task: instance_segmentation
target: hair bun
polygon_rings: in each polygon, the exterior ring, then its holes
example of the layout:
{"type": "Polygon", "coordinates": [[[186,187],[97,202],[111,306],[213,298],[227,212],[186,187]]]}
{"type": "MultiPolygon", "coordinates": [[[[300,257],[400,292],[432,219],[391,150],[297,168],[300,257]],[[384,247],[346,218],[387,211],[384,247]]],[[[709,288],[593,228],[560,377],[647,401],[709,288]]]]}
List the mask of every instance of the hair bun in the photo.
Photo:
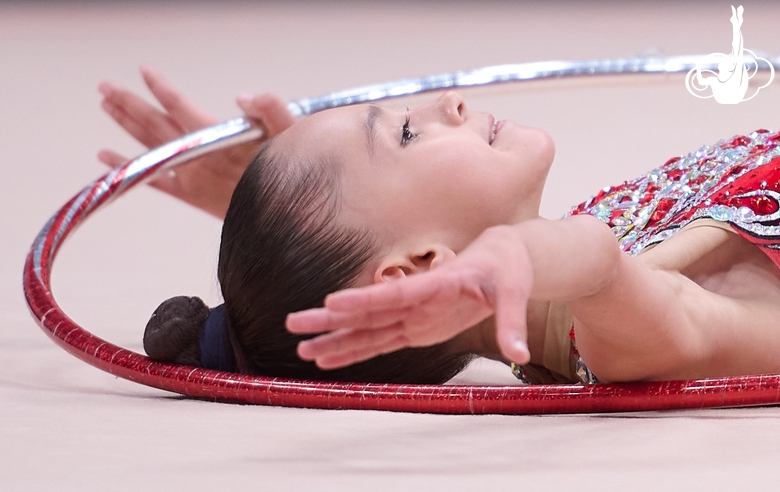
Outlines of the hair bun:
{"type": "Polygon", "coordinates": [[[210,311],[207,305],[198,297],[177,296],[164,301],[154,312],[146,326],[143,339],[144,349],[151,359],[158,361],[200,366],[200,337],[210,311]]]}

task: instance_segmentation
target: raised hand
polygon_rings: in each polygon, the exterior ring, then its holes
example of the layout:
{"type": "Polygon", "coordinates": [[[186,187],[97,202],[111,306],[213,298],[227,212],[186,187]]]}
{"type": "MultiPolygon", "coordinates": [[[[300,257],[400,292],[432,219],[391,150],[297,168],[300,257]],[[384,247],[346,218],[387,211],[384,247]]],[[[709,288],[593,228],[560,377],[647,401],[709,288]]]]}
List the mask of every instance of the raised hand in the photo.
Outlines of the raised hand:
{"type": "MultiPolygon", "coordinates": [[[[265,141],[291,126],[296,118],[288,111],[284,102],[275,95],[266,94],[258,96],[241,95],[237,101],[241,109],[264,129],[264,136],[260,141],[247,143],[205,155],[172,172],[159,176],[149,184],[155,187],[222,219],[226,212],[234,189],[244,170],[265,141]]],[[[104,98],[101,104],[102,109],[139,142],[149,148],[153,148],[186,134],[219,123],[216,119],[187,99],[157,72],[149,67],[141,67],[141,73],[147,86],[165,111],[160,111],[134,93],[106,82],[100,84],[99,89],[104,98]]],[[[126,162],[127,158],[112,150],[105,149],[98,152],[98,158],[110,167],[118,167],[126,162]]]]}
{"type": "Polygon", "coordinates": [[[345,366],[406,347],[428,346],[449,340],[494,314],[497,340],[505,357],[519,363],[526,363],[530,358],[526,341],[526,310],[533,283],[533,269],[520,237],[511,226],[490,228],[458,256],[425,273],[416,274],[391,282],[337,292],[325,298],[325,307],[291,314],[287,319],[287,330],[297,334],[322,334],[299,344],[298,353],[303,359],[316,361],[317,365],[325,369],[345,366]]]}

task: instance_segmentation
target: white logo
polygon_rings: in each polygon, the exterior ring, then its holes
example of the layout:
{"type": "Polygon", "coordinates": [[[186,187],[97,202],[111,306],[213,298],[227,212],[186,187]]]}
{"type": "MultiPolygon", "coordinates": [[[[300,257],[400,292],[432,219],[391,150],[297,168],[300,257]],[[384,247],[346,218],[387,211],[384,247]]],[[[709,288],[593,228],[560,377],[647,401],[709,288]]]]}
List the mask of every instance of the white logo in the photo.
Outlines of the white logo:
{"type": "Polygon", "coordinates": [[[698,66],[689,71],[685,81],[687,90],[697,98],[706,98],[714,97],[719,104],[734,104],[751,99],[756,96],[761,89],[769,85],[774,77],[774,67],[767,59],[756,56],[752,51],[744,48],[742,35],[740,30],[743,20],[742,15],[744,10],[741,4],[736,11],[732,5],[732,16],[730,20],[733,28],[732,49],[731,54],[712,53],[702,60],[702,64],[711,66],[717,63],[718,73],[698,66]],[[770,67],[770,75],[768,81],[757,89],[750,97],[744,98],[748,88],[749,81],[757,72],[759,59],[770,67]],[[712,89],[712,94],[706,95],[700,95],[696,93],[707,92],[708,87],[712,89]]]}

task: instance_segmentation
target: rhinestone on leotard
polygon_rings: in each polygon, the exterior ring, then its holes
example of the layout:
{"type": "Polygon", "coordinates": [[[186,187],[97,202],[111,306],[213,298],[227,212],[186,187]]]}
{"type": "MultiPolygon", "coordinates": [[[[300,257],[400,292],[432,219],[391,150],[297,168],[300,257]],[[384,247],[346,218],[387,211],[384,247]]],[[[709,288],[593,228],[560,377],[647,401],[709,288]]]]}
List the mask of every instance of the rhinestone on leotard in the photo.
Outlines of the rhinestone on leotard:
{"type": "Polygon", "coordinates": [[[742,233],[765,237],[780,236],[780,135],[764,130],[758,130],[746,136],[736,136],[729,140],[723,140],[712,146],[704,146],[686,156],[672,158],[662,166],[639,177],[616,186],[604,188],[598,194],[571,210],[567,215],[590,214],[600,219],[611,227],[624,251],[634,256],[650,245],[663,241],[692,221],[703,217],[729,223],[742,233]]]}

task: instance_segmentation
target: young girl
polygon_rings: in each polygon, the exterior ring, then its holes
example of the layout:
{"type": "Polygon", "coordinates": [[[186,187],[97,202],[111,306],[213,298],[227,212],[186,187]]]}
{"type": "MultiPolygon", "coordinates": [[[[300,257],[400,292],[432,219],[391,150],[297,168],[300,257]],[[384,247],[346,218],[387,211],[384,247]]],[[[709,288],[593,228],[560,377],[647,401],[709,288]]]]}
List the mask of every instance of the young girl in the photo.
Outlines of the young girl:
{"type": "MultiPolygon", "coordinates": [[[[174,298],[161,304],[146,327],[145,349],[155,359],[271,376],[332,380],[419,383],[442,383],[460,371],[474,354],[514,364],[517,376],[533,381],[625,381],[712,377],[780,372],[780,274],[776,266],[780,261],[780,136],[762,130],[670,161],[638,179],[604,190],[560,221],[540,218],[537,211],[555,147],[546,133],[469,110],[460,95],[450,92],[419,108],[400,112],[372,105],[351,106],[318,113],[295,123],[278,98],[241,96],[238,105],[264,127],[270,139],[238,179],[254,150],[248,146],[207,156],[157,180],[153,185],[224,219],[218,272],[225,304],[210,311],[198,298],[174,298]]],[[[187,101],[151,69],[143,69],[144,80],[168,113],[159,112],[128,91],[102,83],[103,109],[147,147],[214,123],[212,119],[187,101]]],[[[102,151],[100,159],[114,167],[126,160],[112,151],[102,151]]]]}

